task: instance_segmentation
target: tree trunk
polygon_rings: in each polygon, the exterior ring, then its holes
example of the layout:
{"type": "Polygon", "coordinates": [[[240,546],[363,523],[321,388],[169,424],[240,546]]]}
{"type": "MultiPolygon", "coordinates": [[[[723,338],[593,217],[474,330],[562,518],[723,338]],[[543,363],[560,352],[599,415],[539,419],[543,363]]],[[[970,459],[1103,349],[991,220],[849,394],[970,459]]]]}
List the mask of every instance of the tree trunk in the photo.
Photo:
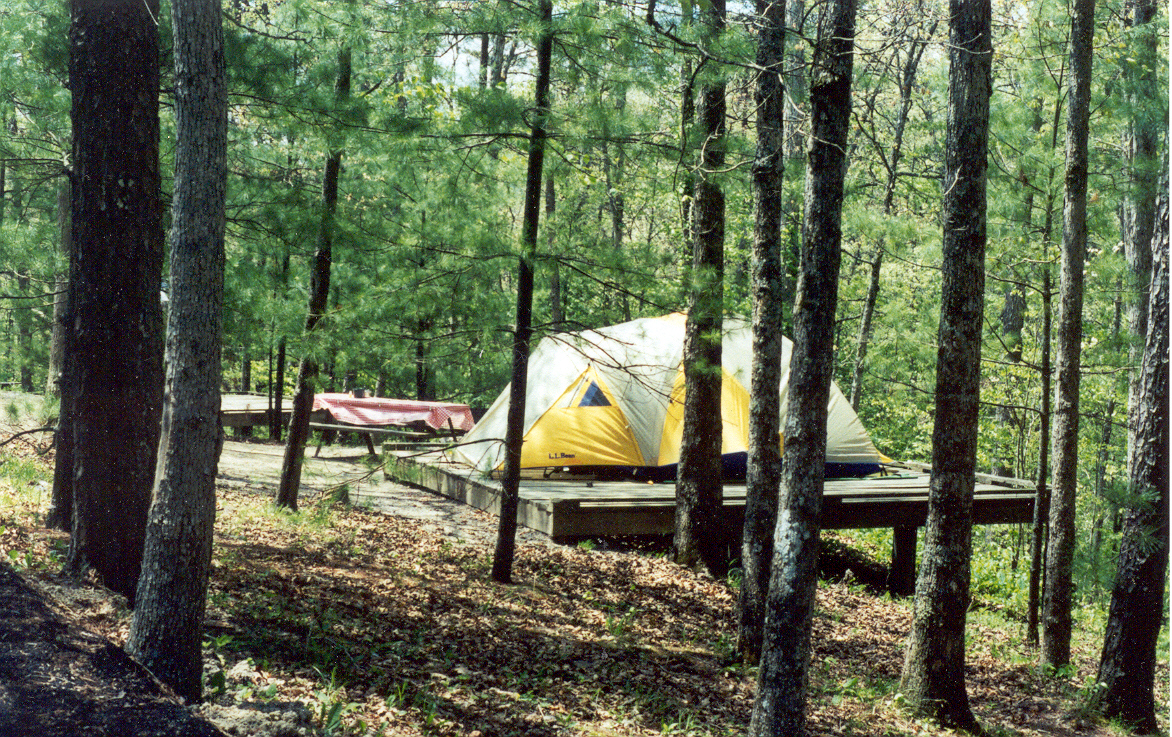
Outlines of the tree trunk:
{"type": "Polygon", "coordinates": [[[283,409],[285,374],[287,358],[286,349],[286,338],[283,334],[278,340],[274,386],[271,391],[273,395],[273,412],[270,417],[270,438],[277,441],[281,440],[284,428],[283,415],[283,409]]]}
{"type": "Polygon", "coordinates": [[[909,637],[900,687],[912,708],[953,728],[974,732],[981,730],[969,706],[964,677],[966,612],[969,604],[973,497],[975,482],[979,404],[986,237],[987,156],[992,67],[991,3],[953,0],[950,4],[950,53],[948,124],[946,134],[943,209],[943,272],[931,476],[924,550],[917,580],[913,622],[909,637]]]}
{"type": "Polygon", "coordinates": [[[1152,247],[1153,265],[1146,339],[1141,372],[1131,483],[1130,507],[1125,514],[1117,571],[1097,680],[1102,690],[1100,706],[1106,716],[1127,722],[1138,732],[1155,734],[1158,730],[1153,693],[1158,639],[1161,627],[1169,543],[1169,258],[1167,157],[1166,153],[1152,247]]]}
{"type": "Polygon", "coordinates": [[[223,305],[227,122],[227,97],[220,8],[203,0],[173,0],[177,145],[170,245],[170,305],[168,318],[167,402],[163,417],[160,453],[143,557],[143,570],[127,644],[128,651],[187,702],[199,701],[202,687],[202,628],[210,566],[215,512],[215,476],[222,436],[220,421],[221,342],[223,305]]]}
{"type": "Polygon", "coordinates": [[[522,254],[519,260],[518,289],[512,356],[512,379],[506,431],[506,453],[502,483],[499,524],[492,569],[493,580],[502,583],[510,583],[514,556],[519,493],[521,447],[523,438],[527,371],[531,335],[532,301],[534,277],[532,267],[536,253],[541,204],[543,164],[546,144],[553,34],[552,21],[552,0],[539,0],[540,21],[542,29],[537,48],[538,69],[535,93],[535,109],[528,156],[522,239],[522,254]]]}
{"type": "Polygon", "coordinates": [[[139,573],[158,442],[163,385],[163,330],[159,295],[163,257],[160,192],[158,99],[159,79],[157,0],[73,0],[70,36],[70,82],[72,94],[73,155],[72,220],[74,242],[69,297],[74,336],[66,345],[72,355],[65,361],[74,404],[63,432],[71,434],[72,450],[71,466],[74,512],[70,557],[75,569],[88,562],[105,585],[133,601],[139,573]]]}
{"type": "Polygon", "coordinates": [[[761,648],[780,480],[780,395],[782,343],[782,260],[780,234],[784,155],[781,123],[784,104],[783,74],[785,29],[785,0],[757,0],[757,75],[755,89],[757,148],[753,164],[754,226],[752,273],[752,311],[753,347],[750,392],[749,441],[744,525],[741,558],[743,577],[739,595],[738,650],[747,664],[759,662],[761,648]]]}
{"type": "MultiPolygon", "coordinates": [[[[703,139],[695,185],[693,255],[683,353],[685,384],[683,428],[675,498],[675,526],[672,558],[680,565],[694,566],[701,562],[714,577],[722,578],[728,569],[727,530],[722,529],[721,516],[723,510],[721,468],[721,369],[723,290],[724,195],[717,178],[725,163],[726,102],[724,80],[710,79],[701,86],[699,116],[703,139]]],[[[709,39],[715,40],[724,29],[724,0],[713,0],[702,16],[709,39]]]]}
{"type": "Polygon", "coordinates": [[[252,376],[252,359],[248,347],[242,348],[241,365],[241,372],[240,391],[243,393],[250,393],[253,387],[252,376]]]}
{"type": "Polygon", "coordinates": [[[805,734],[805,704],[820,541],[820,521],[824,481],[829,393],[833,370],[833,342],[841,251],[841,221],[850,119],[856,5],[854,0],[831,0],[823,10],[813,54],[810,83],[811,144],[808,149],[802,256],[794,311],[794,344],[790,367],[789,404],[785,422],[780,494],[781,501],[774,541],[756,699],[748,732],[751,736],[772,735],[800,736],[805,734]]]}
{"type": "Polygon", "coordinates": [[[872,323],[880,289],[882,263],[884,255],[884,245],[881,241],[876,247],[874,257],[871,263],[871,277],[862,315],[859,332],[850,396],[850,404],[857,412],[861,398],[866,356],[872,332],[872,323]]]}
{"type": "MultiPolygon", "coordinates": [[[[305,448],[309,433],[309,420],[319,368],[311,348],[307,345],[298,372],[297,387],[293,402],[280,480],[275,504],[293,510],[297,510],[299,488],[305,448]]],[[[307,337],[315,330],[326,309],[328,303],[339,180],[343,151],[340,145],[328,154],[324,168],[322,192],[322,215],[311,281],[311,293],[304,333],[307,337]]],[[[338,53],[338,74],[335,85],[335,99],[340,105],[349,98],[351,85],[351,48],[345,45],[338,53]]]]}
{"type": "Polygon", "coordinates": [[[1042,293],[1043,315],[1042,348],[1040,363],[1041,385],[1040,392],[1041,406],[1039,414],[1039,455],[1031,539],[1031,565],[1028,588],[1027,643],[1036,647],[1039,643],[1039,615],[1046,536],[1050,498],[1050,490],[1048,484],[1051,417],[1051,281],[1049,264],[1043,259],[1043,284],[1042,293]]]}
{"type": "Polygon", "coordinates": [[[1095,1],[1076,0],[1072,4],[1069,81],[1068,85],[1064,219],[1060,297],[1061,308],[1057,330],[1056,387],[1052,467],[1053,489],[1050,507],[1050,522],[1045,593],[1044,597],[1041,664],[1057,668],[1069,663],[1073,597],[1073,564],[1075,544],[1075,504],[1078,481],[1079,398],[1084,269],[1087,239],[1086,209],[1087,204],[1088,141],[1095,1]]]}

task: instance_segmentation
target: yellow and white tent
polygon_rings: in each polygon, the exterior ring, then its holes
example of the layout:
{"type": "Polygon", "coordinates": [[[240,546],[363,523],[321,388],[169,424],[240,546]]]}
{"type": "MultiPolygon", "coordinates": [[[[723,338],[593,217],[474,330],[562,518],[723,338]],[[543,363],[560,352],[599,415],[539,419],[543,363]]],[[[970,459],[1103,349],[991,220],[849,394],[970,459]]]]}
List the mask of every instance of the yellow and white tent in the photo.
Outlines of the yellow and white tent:
{"type": "MultiPolygon", "coordinates": [[[[627,469],[636,476],[663,479],[674,476],[682,438],[684,384],[682,366],[685,314],[675,313],[659,317],[638,319],[602,329],[549,336],[540,341],[529,359],[522,453],[522,468],[627,469]]],[[[751,366],[751,328],[745,321],[725,318],[722,348],[723,385],[722,390],[723,446],[726,477],[743,474],[748,445],[749,381],[751,366]]],[[[827,476],[860,475],[876,471],[882,459],[850,405],[836,385],[832,384],[828,409],[827,476]]],[[[485,472],[493,472],[502,468],[509,393],[507,386],[453,453],[457,459],[485,472]]],[[[785,416],[792,343],[785,338],[782,351],[781,412],[785,416]]]]}

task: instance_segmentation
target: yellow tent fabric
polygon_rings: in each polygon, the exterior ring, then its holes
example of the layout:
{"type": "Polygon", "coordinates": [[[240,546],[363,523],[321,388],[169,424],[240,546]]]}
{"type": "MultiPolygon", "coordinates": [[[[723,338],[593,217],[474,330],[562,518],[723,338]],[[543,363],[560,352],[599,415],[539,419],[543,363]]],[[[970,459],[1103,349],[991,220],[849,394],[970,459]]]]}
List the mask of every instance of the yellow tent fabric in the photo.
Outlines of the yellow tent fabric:
{"type": "MultiPolygon", "coordinates": [[[[529,358],[521,467],[532,468],[616,466],[630,468],[662,468],[678,463],[682,429],[683,374],[682,361],[685,314],[675,313],[577,333],[550,335],[539,342],[529,358]]],[[[722,413],[725,459],[747,452],[751,330],[744,320],[725,318],[722,346],[722,406],[717,410],[722,413]]],[[[858,418],[837,386],[832,385],[828,409],[827,462],[843,468],[875,468],[885,459],[878,453],[858,418]]],[[[452,455],[456,459],[487,473],[502,468],[509,390],[507,386],[452,455]]],[[[791,343],[785,339],[782,352],[781,417],[786,413],[791,343]]]]}
{"type": "MultiPolygon", "coordinates": [[[[748,451],[749,391],[730,374],[722,371],[721,404],[722,426],[722,455],[748,451]]],[[[657,465],[678,464],[683,434],[683,413],[685,395],[684,374],[681,367],[677,374],[663,429],[657,465]]]]}
{"type": "Polygon", "coordinates": [[[532,426],[524,437],[522,448],[522,468],[553,466],[647,466],[625,416],[596,370],[589,366],[557,401],[532,426]]]}

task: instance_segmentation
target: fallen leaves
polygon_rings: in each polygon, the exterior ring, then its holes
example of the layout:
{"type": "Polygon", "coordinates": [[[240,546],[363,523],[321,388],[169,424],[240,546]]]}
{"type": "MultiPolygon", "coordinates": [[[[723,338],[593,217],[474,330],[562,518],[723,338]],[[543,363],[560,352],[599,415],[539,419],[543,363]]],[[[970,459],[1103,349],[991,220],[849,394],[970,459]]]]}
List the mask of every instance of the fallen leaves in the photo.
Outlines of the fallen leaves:
{"type": "MultiPolygon", "coordinates": [[[[296,516],[276,511],[254,489],[220,488],[216,546],[208,613],[208,675],[224,674],[210,694],[224,707],[300,704],[314,726],[339,734],[430,735],[562,735],[740,734],[749,722],[756,672],[733,659],[735,593],[728,584],[693,574],[656,555],[523,543],[518,547],[512,586],[497,585],[489,577],[491,546],[481,542],[461,542],[444,533],[453,525],[495,527],[495,518],[464,508],[458,522],[406,519],[355,508],[312,506],[296,516]]],[[[847,585],[822,583],[818,593],[808,715],[811,733],[833,735],[939,735],[942,731],[910,717],[899,707],[898,688],[910,606],[847,585]]],[[[968,686],[973,707],[984,724],[1017,735],[1068,734],[1078,722],[1069,714],[1077,694],[1070,681],[1039,675],[1008,620],[987,619],[971,627],[968,686]]],[[[28,569],[44,582],[53,579],[50,554],[60,548],[62,536],[38,529],[35,505],[17,506],[6,507],[0,545],[45,561],[28,569]]],[[[55,581],[53,591],[75,590],[70,614],[116,640],[124,633],[127,614],[92,585],[55,581]]],[[[1074,682],[1093,672],[1093,653],[1081,653],[1074,682]]],[[[1165,672],[1158,693],[1167,693],[1165,672]]]]}

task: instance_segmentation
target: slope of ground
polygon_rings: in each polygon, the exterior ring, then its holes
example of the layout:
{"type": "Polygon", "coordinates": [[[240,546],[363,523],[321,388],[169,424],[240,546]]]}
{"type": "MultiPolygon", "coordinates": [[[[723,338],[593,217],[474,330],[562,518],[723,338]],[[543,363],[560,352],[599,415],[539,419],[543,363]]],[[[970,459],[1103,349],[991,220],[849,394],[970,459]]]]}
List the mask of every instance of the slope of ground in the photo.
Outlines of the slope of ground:
{"type": "MultiPolygon", "coordinates": [[[[335,504],[343,484],[386,483],[361,463],[361,450],[334,449],[332,458],[309,461],[310,489],[303,494],[303,512],[295,515],[272,510],[270,482],[280,450],[229,442],[221,469],[216,549],[208,619],[207,714],[232,734],[533,735],[741,734],[752,706],[755,672],[732,659],[734,589],[727,583],[695,575],[654,554],[558,546],[530,533],[518,545],[515,586],[494,585],[489,576],[496,519],[417,490],[397,486],[397,506],[387,514],[335,504]]],[[[840,581],[820,585],[810,688],[811,732],[828,735],[941,735],[941,731],[904,713],[897,688],[910,607],[840,581]]],[[[1082,714],[1080,689],[1093,673],[1098,644],[1093,633],[1076,643],[1076,662],[1069,672],[1048,676],[1037,673],[1033,653],[1020,645],[1022,626],[991,609],[971,615],[968,685],[975,711],[994,735],[1112,734],[1118,729],[1082,714]]],[[[118,600],[90,583],[59,580],[54,573],[65,539],[38,526],[44,507],[44,478],[28,458],[5,463],[0,547],[75,620],[119,643],[125,636],[129,616],[118,600]]],[[[1166,660],[1157,691],[1166,714],[1166,660]]]]}

